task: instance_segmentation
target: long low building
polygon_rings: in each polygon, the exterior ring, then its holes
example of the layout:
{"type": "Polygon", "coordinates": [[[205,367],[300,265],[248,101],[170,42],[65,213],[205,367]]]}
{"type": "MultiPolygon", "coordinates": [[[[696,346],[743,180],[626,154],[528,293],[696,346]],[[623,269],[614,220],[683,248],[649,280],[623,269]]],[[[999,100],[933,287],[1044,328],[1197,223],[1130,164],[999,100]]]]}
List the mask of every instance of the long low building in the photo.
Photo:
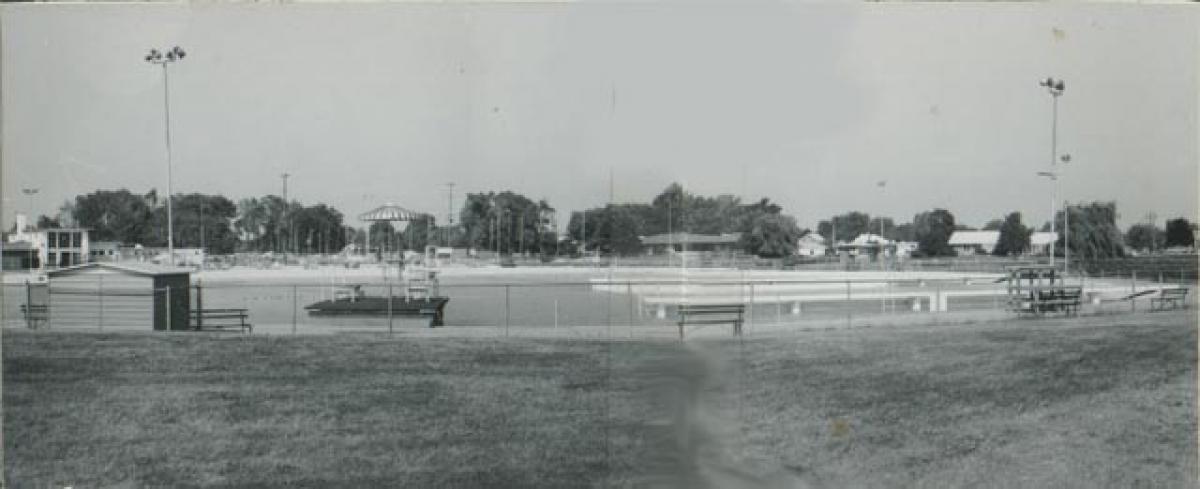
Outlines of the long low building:
{"type": "Polygon", "coordinates": [[[672,233],[640,237],[643,248],[647,255],[667,254],[669,250],[675,252],[737,252],[737,245],[741,237],[739,233],[729,233],[714,235],[683,233],[672,233]]]}
{"type": "MultiPolygon", "coordinates": [[[[951,235],[948,244],[960,256],[993,254],[999,241],[1001,231],[993,230],[985,231],[956,231],[951,235]]],[[[1057,239],[1057,233],[1051,232],[1035,232],[1030,235],[1030,248],[1027,254],[1034,255],[1048,255],[1057,239]]]]}

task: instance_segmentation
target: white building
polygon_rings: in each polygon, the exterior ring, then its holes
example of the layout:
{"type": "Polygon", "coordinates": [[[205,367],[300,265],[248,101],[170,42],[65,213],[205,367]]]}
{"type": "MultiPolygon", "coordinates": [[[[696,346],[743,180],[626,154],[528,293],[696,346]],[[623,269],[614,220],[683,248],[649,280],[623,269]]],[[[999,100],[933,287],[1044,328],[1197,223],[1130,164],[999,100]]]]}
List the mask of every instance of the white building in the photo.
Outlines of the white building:
{"type": "MultiPolygon", "coordinates": [[[[961,256],[981,255],[990,254],[994,252],[999,241],[1000,231],[955,231],[951,236],[948,244],[961,256]]],[[[1030,248],[1027,254],[1036,255],[1048,255],[1054,243],[1057,239],[1057,233],[1047,232],[1035,232],[1030,235],[1030,248]]]]}
{"type": "Polygon", "coordinates": [[[18,214],[16,218],[17,231],[8,235],[7,242],[13,244],[23,242],[31,246],[36,257],[37,267],[42,269],[72,266],[87,263],[89,259],[89,245],[88,230],[79,228],[29,229],[26,215],[18,214]]]}
{"type": "Polygon", "coordinates": [[[852,258],[860,256],[866,256],[873,260],[877,259],[878,255],[882,252],[884,256],[894,256],[895,250],[895,242],[874,234],[868,233],[864,233],[859,235],[853,240],[849,242],[836,244],[837,253],[852,258]]]}
{"type": "Polygon", "coordinates": [[[799,238],[797,245],[797,255],[808,257],[825,256],[828,251],[828,247],[825,238],[814,232],[810,232],[799,238]]]}
{"type": "Polygon", "coordinates": [[[1058,238],[1057,232],[1033,232],[1030,237],[1030,247],[1029,254],[1046,256],[1050,254],[1054,245],[1058,238]]]}
{"type": "Polygon", "coordinates": [[[897,241],[895,244],[895,256],[902,258],[907,258],[912,256],[919,248],[918,242],[910,241],[897,241]]]}
{"type": "Polygon", "coordinates": [[[999,240],[1000,231],[954,231],[949,240],[948,244],[959,256],[982,255],[993,253],[999,240]]]}

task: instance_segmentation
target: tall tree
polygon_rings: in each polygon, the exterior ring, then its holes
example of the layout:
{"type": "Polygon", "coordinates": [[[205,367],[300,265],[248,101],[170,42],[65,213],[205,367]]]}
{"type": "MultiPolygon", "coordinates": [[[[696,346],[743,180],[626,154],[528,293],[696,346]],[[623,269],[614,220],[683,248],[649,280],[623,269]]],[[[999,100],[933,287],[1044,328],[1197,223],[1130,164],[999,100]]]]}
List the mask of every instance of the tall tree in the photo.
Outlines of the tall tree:
{"type": "Polygon", "coordinates": [[[1124,256],[1123,236],[1116,224],[1117,211],[1115,202],[1096,202],[1088,205],[1071,205],[1057,212],[1055,217],[1056,227],[1060,232],[1056,245],[1056,254],[1062,254],[1064,250],[1064,242],[1069,239],[1071,259],[1090,260],[1124,256]],[[1069,230],[1064,227],[1066,216],[1065,212],[1069,212],[1069,230]]]}
{"type": "Polygon", "coordinates": [[[1178,246],[1190,247],[1194,246],[1194,233],[1192,224],[1185,218],[1178,218],[1166,221],[1166,243],[1167,247],[1178,246]]]}
{"type": "Polygon", "coordinates": [[[953,215],[947,210],[940,208],[918,214],[913,218],[914,231],[918,246],[918,251],[925,256],[954,256],[955,252],[948,244],[951,235],[955,229],[955,220],[953,215]]]}
{"type": "Polygon", "coordinates": [[[400,243],[406,248],[414,251],[421,252],[429,245],[434,244],[437,237],[435,232],[436,226],[436,220],[434,216],[426,214],[421,218],[409,222],[399,236],[400,243]]]}
{"type": "Polygon", "coordinates": [[[91,229],[90,238],[97,241],[115,241],[132,244],[139,243],[152,246],[165,245],[165,240],[158,239],[166,233],[159,234],[157,228],[159,223],[155,216],[155,209],[141,196],[136,195],[124,189],[114,191],[98,190],[89,194],[76,196],[71,218],[81,227],[91,229]]]}
{"type": "Polygon", "coordinates": [[[237,215],[237,206],[224,196],[193,193],[176,195],[173,202],[174,225],[176,245],[183,247],[204,247],[212,253],[232,253],[237,245],[238,239],[231,225],[237,215]]]}
{"type": "Polygon", "coordinates": [[[1139,223],[1130,226],[1125,235],[1125,244],[1132,249],[1142,251],[1152,251],[1156,249],[1162,249],[1165,245],[1165,231],[1149,223],[1139,223]]]}
{"type": "Polygon", "coordinates": [[[1021,223],[1021,214],[1018,212],[1012,212],[1004,219],[998,229],[1000,233],[995,249],[993,250],[993,254],[999,256],[1016,256],[1025,253],[1030,247],[1030,238],[1032,231],[1021,223]]]}
{"type": "Polygon", "coordinates": [[[553,212],[553,208],[544,200],[536,202],[523,195],[509,191],[468,194],[460,214],[460,223],[464,232],[464,245],[482,249],[498,249],[501,253],[528,252],[541,252],[541,242],[538,238],[542,233],[551,232],[549,222],[543,217],[553,212]]]}
{"type": "Polygon", "coordinates": [[[269,224],[270,218],[267,207],[258,199],[253,197],[240,199],[237,205],[237,215],[234,221],[234,228],[245,249],[260,251],[271,248],[265,242],[269,236],[269,224]]]}
{"type": "Polygon", "coordinates": [[[835,216],[828,220],[823,220],[818,223],[818,233],[832,244],[835,241],[850,241],[854,239],[859,235],[867,232],[870,228],[870,221],[868,215],[864,213],[856,211],[835,216]]]}
{"type": "Polygon", "coordinates": [[[298,246],[301,251],[312,253],[334,253],[340,251],[346,244],[346,234],[344,230],[342,213],[333,208],[322,203],[313,206],[301,207],[292,217],[292,224],[295,228],[295,234],[299,240],[298,246]]]}
{"type": "Polygon", "coordinates": [[[795,255],[799,240],[803,232],[797,225],[793,217],[776,213],[765,213],[755,216],[751,221],[750,229],[742,237],[741,242],[744,250],[748,253],[763,257],[776,258],[795,255]]]}

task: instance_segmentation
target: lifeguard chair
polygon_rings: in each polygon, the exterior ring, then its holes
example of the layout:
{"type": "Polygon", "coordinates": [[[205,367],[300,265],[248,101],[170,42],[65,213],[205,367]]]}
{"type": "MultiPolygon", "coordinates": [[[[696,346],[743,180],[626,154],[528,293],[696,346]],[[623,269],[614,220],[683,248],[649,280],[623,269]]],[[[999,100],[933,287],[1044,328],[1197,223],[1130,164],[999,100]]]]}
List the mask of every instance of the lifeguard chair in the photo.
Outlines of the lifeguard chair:
{"type": "Polygon", "coordinates": [[[1067,315],[1077,314],[1081,303],[1082,287],[1076,286],[1067,286],[1061,272],[1053,266],[1045,265],[1041,266],[1007,267],[1007,281],[1008,309],[1020,315],[1027,314],[1042,316],[1048,313],[1061,312],[1067,315]]]}

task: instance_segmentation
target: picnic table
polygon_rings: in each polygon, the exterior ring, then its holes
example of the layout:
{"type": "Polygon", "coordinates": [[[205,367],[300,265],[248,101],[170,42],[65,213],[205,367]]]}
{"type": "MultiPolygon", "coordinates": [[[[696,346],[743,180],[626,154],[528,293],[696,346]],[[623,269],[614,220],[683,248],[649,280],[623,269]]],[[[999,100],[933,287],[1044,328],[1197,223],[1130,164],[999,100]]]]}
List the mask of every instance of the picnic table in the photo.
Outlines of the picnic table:
{"type": "Polygon", "coordinates": [[[1178,287],[1176,288],[1169,288],[1161,289],[1159,296],[1150,299],[1152,310],[1165,310],[1167,305],[1170,304],[1172,309],[1179,307],[1187,308],[1186,297],[1189,289],[1185,287],[1178,287]]]}

